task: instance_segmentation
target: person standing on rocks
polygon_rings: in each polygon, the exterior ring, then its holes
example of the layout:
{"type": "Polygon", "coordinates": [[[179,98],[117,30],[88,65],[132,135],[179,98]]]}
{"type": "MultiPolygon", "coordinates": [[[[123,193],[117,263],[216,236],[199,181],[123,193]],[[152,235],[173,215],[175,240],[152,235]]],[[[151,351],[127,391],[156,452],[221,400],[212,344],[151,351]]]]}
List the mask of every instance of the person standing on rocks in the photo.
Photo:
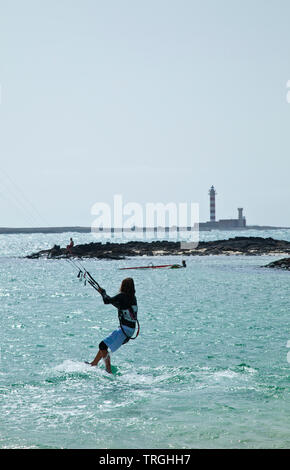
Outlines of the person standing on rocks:
{"type": "Polygon", "coordinates": [[[70,244],[66,246],[67,253],[72,254],[72,249],[74,245],[73,239],[71,237],[70,240],[70,244]]]}

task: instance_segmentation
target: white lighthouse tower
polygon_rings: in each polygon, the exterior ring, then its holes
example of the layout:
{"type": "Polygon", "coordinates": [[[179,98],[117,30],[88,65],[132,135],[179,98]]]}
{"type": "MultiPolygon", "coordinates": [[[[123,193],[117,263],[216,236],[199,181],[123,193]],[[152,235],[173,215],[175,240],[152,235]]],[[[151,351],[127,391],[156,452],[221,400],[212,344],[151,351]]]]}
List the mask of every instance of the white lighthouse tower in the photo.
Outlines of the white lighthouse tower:
{"type": "Polygon", "coordinates": [[[215,189],[214,186],[212,186],[209,191],[210,201],[210,222],[215,222],[216,220],[216,205],[215,200],[216,194],[217,194],[215,189]]]}

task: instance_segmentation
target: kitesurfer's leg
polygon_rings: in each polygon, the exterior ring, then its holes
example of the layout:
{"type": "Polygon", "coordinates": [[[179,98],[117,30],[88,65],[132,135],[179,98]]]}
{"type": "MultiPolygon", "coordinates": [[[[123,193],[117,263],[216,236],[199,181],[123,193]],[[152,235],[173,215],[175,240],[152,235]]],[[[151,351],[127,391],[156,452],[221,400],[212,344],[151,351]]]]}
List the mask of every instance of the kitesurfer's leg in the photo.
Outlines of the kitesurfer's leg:
{"type": "Polygon", "coordinates": [[[103,359],[105,363],[107,373],[111,373],[111,365],[110,356],[108,352],[108,349],[104,342],[101,342],[99,346],[100,349],[99,350],[95,358],[90,364],[92,366],[97,366],[97,365],[101,359],[103,359]]]}
{"type": "Polygon", "coordinates": [[[101,359],[103,359],[105,363],[106,371],[109,373],[111,373],[111,365],[110,356],[107,350],[99,350],[95,358],[90,364],[92,366],[97,366],[97,365],[101,359]]]}
{"type": "Polygon", "coordinates": [[[97,365],[99,362],[103,357],[103,351],[99,350],[96,356],[92,362],[90,362],[90,365],[93,366],[97,366],[97,365]]]}
{"type": "Polygon", "coordinates": [[[106,358],[105,356],[104,358],[106,370],[108,373],[112,373],[111,366],[110,355],[108,351],[107,352],[106,358]]]}

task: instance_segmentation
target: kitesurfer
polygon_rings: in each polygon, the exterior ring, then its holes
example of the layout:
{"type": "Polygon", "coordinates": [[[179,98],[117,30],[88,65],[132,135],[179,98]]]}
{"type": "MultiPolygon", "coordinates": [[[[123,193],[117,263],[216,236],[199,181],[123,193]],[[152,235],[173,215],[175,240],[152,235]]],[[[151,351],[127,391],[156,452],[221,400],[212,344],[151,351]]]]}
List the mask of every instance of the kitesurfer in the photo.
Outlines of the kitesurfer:
{"type": "Polygon", "coordinates": [[[120,323],[120,327],[100,342],[99,346],[99,350],[94,360],[88,364],[92,366],[96,366],[102,358],[104,360],[107,373],[111,373],[111,363],[108,348],[112,352],[114,352],[124,344],[128,342],[132,337],[134,333],[137,321],[137,312],[138,310],[135,292],[134,280],[131,278],[127,278],[122,281],[119,293],[113,297],[108,296],[105,290],[100,287],[96,288],[101,295],[105,304],[111,304],[118,309],[118,315],[120,323]]]}

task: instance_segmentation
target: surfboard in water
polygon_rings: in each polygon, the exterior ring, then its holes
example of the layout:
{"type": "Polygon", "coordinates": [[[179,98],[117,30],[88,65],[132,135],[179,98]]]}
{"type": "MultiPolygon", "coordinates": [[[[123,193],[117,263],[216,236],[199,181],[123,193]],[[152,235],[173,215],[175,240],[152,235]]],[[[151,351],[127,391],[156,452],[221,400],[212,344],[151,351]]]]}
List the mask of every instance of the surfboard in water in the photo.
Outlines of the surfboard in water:
{"type": "Polygon", "coordinates": [[[140,269],[149,269],[166,268],[172,268],[183,267],[175,264],[170,264],[168,265],[155,265],[141,266],[133,267],[119,268],[121,270],[140,269]]]}
{"type": "MultiPolygon", "coordinates": [[[[100,365],[92,367],[92,369],[97,369],[101,371],[101,372],[105,372],[106,374],[110,376],[111,375],[121,375],[119,371],[118,373],[118,367],[113,365],[111,365],[111,370],[112,374],[109,374],[106,370],[103,364],[100,364],[100,365]]],[[[90,362],[86,361],[84,361],[85,364],[90,365],[90,362]]]]}

